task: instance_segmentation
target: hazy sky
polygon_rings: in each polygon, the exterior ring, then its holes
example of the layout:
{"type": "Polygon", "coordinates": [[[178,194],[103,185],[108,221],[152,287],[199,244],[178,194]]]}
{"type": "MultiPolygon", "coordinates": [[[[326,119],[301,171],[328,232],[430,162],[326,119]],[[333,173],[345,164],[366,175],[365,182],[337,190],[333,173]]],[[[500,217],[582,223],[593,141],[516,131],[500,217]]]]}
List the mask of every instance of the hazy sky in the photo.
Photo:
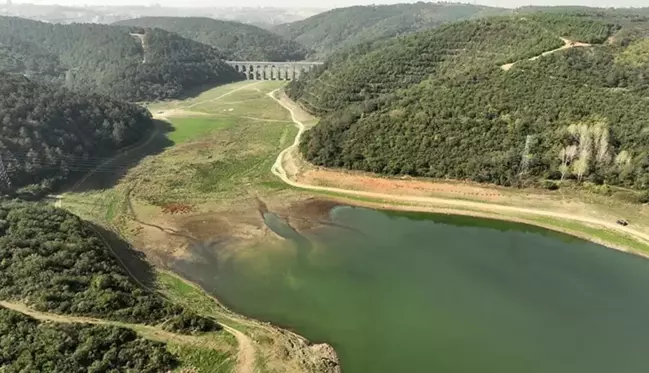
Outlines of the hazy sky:
{"type": "MultiPolygon", "coordinates": [[[[177,6],[181,7],[194,6],[284,6],[317,7],[328,8],[355,5],[384,4],[408,2],[414,1],[387,0],[243,0],[150,0],[13,0],[14,3],[48,4],[75,5],[149,5],[153,3],[157,3],[163,6],[177,6]]],[[[477,4],[507,7],[515,7],[525,5],[584,5],[606,7],[614,7],[649,6],[649,0],[475,0],[477,4]]],[[[475,2],[466,0],[460,2],[475,2]]],[[[7,0],[0,0],[1,4],[7,0]]]]}

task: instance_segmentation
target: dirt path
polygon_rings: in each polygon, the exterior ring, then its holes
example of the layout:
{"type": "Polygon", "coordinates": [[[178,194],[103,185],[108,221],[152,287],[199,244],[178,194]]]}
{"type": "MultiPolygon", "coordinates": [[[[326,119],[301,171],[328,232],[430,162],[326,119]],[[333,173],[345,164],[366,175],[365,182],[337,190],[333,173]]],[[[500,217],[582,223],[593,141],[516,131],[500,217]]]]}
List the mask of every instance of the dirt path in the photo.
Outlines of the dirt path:
{"type": "Polygon", "coordinates": [[[143,57],[142,64],[145,64],[146,62],[147,44],[146,46],[145,36],[144,34],[132,33],[130,35],[138,39],[141,45],[143,53],[143,57]]]}
{"type": "Polygon", "coordinates": [[[156,327],[142,324],[134,324],[80,316],[62,315],[52,313],[36,311],[29,308],[23,304],[15,302],[0,301],[0,306],[29,316],[41,321],[47,321],[59,323],[74,323],[98,325],[109,325],[129,328],[137,331],[147,337],[160,341],[172,341],[192,345],[203,345],[207,342],[202,338],[194,336],[172,333],[156,327]]]}
{"type": "MultiPolygon", "coordinates": [[[[575,42],[564,38],[559,38],[565,43],[562,47],[552,50],[544,52],[540,55],[529,58],[528,60],[533,61],[547,55],[563,50],[576,47],[590,47],[591,44],[579,42],[575,42]]],[[[511,63],[501,65],[501,68],[506,71],[510,70],[518,61],[511,63]]]]}
{"type": "Polygon", "coordinates": [[[255,365],[256,359],[256,351],[252,339],[243,333],[231,327],[221,323],[225,330],[235,337],[238,343],[238,349],[236,373],[256,373],[255,365]]]}
{"type": "MultiPolygon", "coordinates": [[[[571,221],[576,221],[625,233],[649,244],[649,235],[643,233],[628,227],[624,227],[612,222],[576,214],[570,214],[522,207],[510,206],[484,202],[478,202],[446,198],[391,194],[313,185],[293,180],[288,175],[284,163],[286,154],[296,149],[305,130],[305,125],[297,119],[295,111],[286,97],[278,99],[275,94],[279,91],[275,90],[268,95],[290,112],[293,121],[299,130],[292,145],[281,152],[272,167],[271,171],[286,183],[294,187],[308,190],[330,192],[357,197],[362,197],[404,203],[414,203],[437,208],[441,206],[447,208],[467,208],[490,213],[517,213],[563,219],[571,221]]],[[[290,165],[291,168],[296,168],[296,165],[290,165]]],[[[616,248],[625,251],[623,248],[616,248]]]]}

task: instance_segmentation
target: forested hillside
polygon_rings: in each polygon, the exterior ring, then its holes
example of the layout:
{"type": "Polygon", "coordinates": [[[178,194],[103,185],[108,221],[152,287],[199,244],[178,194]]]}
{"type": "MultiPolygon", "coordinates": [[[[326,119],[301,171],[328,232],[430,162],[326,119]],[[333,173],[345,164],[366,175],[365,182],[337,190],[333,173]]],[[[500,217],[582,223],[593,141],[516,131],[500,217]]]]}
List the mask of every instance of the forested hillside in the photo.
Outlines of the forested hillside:
{"type": "MultiPolygon", "coordinates": [[[[307,159],[316,164],[382,173],[472,180],[510,185],[551,180],[589,181],[645,190],[649,185],[649,88],[648,27],[641,32],[642,19],[627,24],[617,33],[618,25],[587,17],[569,17],[565,15],[532,14],[520,17],[465,22],[399,40],[361,54],[345,56],[308,80],[294,84],[289,92],[307,107],[325,115],[319,125],[305,134],[301,148],[307,159]],[[432,59],[413,59],[423,73],[413,75],[414,67],[396,70],[398,75],[385,74],[380,64],[401,66],[406,63],[391,56],[428,56],[427,42],[456,46],[463,36],[468,42],[460,52],[432,59]],[[551,50],[558,36],[601,44],[564,50],[533,60],[525,58],[541,49],[551,50]],[[406,76],[416,76],[412,84],[393,84],[406,76]],[[519,59],[509,71],[498,65],[519,59]],[[372,58],[379,63],[378,74],[370,69],[372,58]],[[509,45],[512,49],[498,50],[499,44],[509,45]],[[322,110],[309,106],[313,99],[322,110]],[[533,29],[545,30],[543,38],[533,29]],[[491,59],[481,56],[493,50],[491,59]],[[447,36],[443,36],[447,29],[455,29],[447,36]],[[354,82],[340,88],[345,80],[354,82]],[[324,91],[310,94],[317,87],[324,91]],[[624,34],[624,43],[617,38],[624,34]]],[[[646,194],[636,200],[647,200],[646,194]]]]}
{"type": "Polygon", "coordinates": [[[452,23],[433,30],[399,38],[394,38],[376,45],[365,44],[332,56],[323,67],[312,72],[307,78],[292,83],[286,90],[290,97],[299,101],[309,110],[320,115],[339,109],[351,103],[365,102],[372,106],[371,100],[399,89],[418,83],[432,74],[443,76],[461,75],[475,68],[494,68],[504,64],[535,56],[564,45],[560,37],[569,37],[577,41],[603,41],[612,31],[613,25],[574,17],[545,16],[512,17],[508,16],[452,23]]]}
{"type": "Polygon", "coordinates": [[[297,61],[302,60],[306,57],[307,51],[305,47],[296,42],[288,40],[256,26],[230,21],[215,20],[211,18],[189,17],[144,17],[117,22],[116,25],[134,26],[148,28],[158,28],[177,33],[182,36],[214,47],[220,51],[226,60],[265,61],[297,61]]]}
{"type": "Polygon", "coordinates": [[[272,31],[288,39],[294,40],[313,50],[311,59],[322,60],[336,51],[345,49],[363,43],[386,39],[394,36],[409,34],[437,27],[442,24],[462,20],[493,15],[511,13],[508,9],[463,4],[443,3],[429,3],[420,2],[413,4],[406,4],[363,6],[356,6],[336,9],[316,15],[304,20],[277,26],[272,31]]]}
{"type": "Polygon", "coordinates": [[[2,338],[0,345],[0,371],[8,373],[29,372],[70,373],[101,372],[130,372],[155,373],[171,371],[177,364],[176,359],[166,349],[162,343],[147,340],[137,336],[132,330],[110,326],[98,326],[74,324],[45,323],[19,313],[0,307],[0,334],[2,338]]]}
{"type": "Polygon", "coordinates": [[[126,273],[98,235],[86,222],[65,211],[48,206],[23,203],[11,204],[6,203],[0,206],[0,299],[24,302],[33,309],[55,313],[94,317],[143,324],[162,324],[168,330],[187,333],[202,331],[217,330],[221,327],[213,321],[196,315],[191,312],[164,299],[159,295],[142,288],[126,273]]]}
{"type": "Polygon", "coordinates": [[[6,183],[0,183],[0,191],[7,192],[30,186],[33,192],[48,191],[58,182],[64,180],[72,174],[79,164],[88,165],[95,159],[112,155],[117,149],[133,144],[149,133],[152,128],[152,121],[149,113],[139,106],[92,94],[80,94],[53,85],[37,84],[20,75],[0,73],[0,152],[4,166],[7,170],[12,188],[8,189],[6,183]]]}
{"type": "Polygon", "coordinates": [[[139,101],[177,97],[187,90],[204,84],[227,83],[241,78],[232,68],[223,62],[221,53],[210,46],[181,37],[163,30],[134,30],[124,27],[90,24],[51,24],[11,17],[0,17],[0,72],[11,72],[23,74],[34,79],[57,83],[79,91],[100,93],[116,98],[139,101]]]}

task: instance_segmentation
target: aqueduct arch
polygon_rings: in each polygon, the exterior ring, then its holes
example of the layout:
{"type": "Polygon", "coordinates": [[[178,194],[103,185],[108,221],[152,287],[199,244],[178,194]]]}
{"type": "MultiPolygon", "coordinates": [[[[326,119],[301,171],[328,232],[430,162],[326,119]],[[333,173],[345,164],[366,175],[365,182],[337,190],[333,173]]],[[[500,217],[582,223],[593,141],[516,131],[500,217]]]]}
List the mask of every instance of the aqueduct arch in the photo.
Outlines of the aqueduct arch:
{"type": "Polygon", "coordinates": [[[255,61],[225,61],[238,72],[244,74],[247,80],[296,80],[302,75],[315,67],[324,64],[321,62],[277,62],[255,61]]]}

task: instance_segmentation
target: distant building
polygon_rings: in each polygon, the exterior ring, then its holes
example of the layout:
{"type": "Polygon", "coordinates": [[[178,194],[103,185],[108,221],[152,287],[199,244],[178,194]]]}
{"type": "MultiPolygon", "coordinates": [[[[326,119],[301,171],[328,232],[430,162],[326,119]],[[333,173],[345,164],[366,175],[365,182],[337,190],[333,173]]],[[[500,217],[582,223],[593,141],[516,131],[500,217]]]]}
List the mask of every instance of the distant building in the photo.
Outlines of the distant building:
{"type": "Polygon", "coordinates": [[[8,7],[12,5],[12,0],[6,0],[6,6],[8,7]]]}

